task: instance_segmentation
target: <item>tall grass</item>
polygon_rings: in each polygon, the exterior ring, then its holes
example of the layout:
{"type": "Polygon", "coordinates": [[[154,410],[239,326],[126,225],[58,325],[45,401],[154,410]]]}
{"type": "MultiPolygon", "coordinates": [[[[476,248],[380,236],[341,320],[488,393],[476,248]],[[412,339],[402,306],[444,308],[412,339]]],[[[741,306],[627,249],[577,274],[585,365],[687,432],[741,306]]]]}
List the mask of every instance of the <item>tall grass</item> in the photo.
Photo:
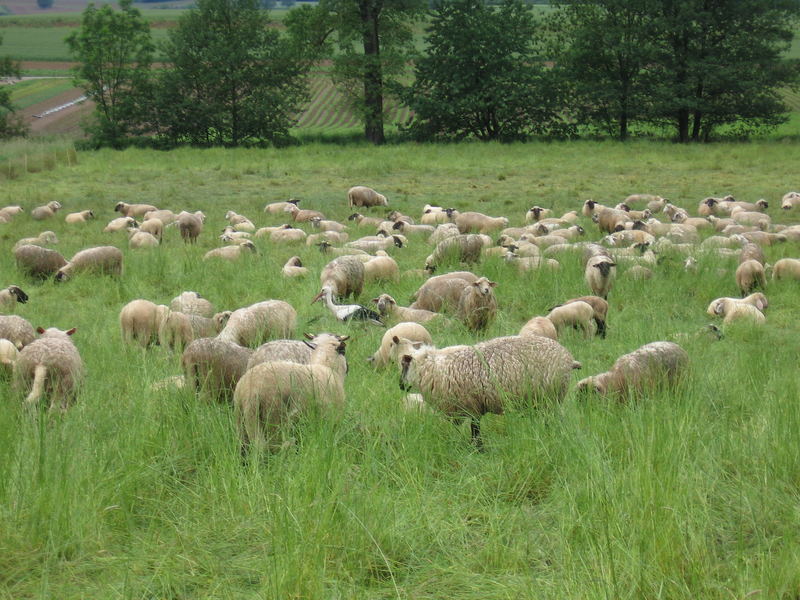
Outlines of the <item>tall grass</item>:
{"type": "MultiPolygon", "coordinates": [[[[558,406],[484,418],[485,452],[476,452],[466,431],[437,414],[404,412],[395,368],[375,374],[366,362],[384,331],[376,327],[338,324],[319,304],[311,305],[325,257],[305,247],[276,247],[257,239],[260,254],[237,264],[206,264],[200,256],[215,245],[226,209],[236,209],[261,225],[281,222],[260,211],[266,202],[294,197],[341,220],[349,214],[344,193],[351,184],[370,184],[389,196],[391,207],[416,216],[425,202],[506,215],[518,224],[531,204],[575,210],[586,197],[615,203],[631,192],[653,191],[692,209],[703,196],[730,192],[743,199],[778,199],[795,176],[791,144],[772,143],[681,147],[664,143],[585,143],[570,144],[350,146],[312,145],[282,150],[189,150],[80,153],[78,164],[6,182],[0,190],[0,204],[21,203],[28,208],[57,198],[67,211],[94,208],[98,221],[71,229],[61,219],[36,224],[24,216],[0,228],[0,285],[18,283],[31,297],[18,312],[37,325],[79,328],[74,338],[88,371],[77,405],[61,417],[28,416],[7,382],[0,381],[0,531],[0,596],[10,598],[592,598],[795,598],[800,592],[798,497],[798,307],[796,283],[770,284],[767,326],[730,328],[721,343],[690,335],[683,343],[692,358],[691,379],[675,393],[657,392],[637,401],[580,400],[572,394],[558,406]],[[294,428],[295,447],[242,465],[230,407],[199,402],[190,390],[151,390],[152,383],[180,372],[178,358],[159,347],[147,351],[122,345],[117,324],[118,309],[135,297],[166,303],[184,289],[196,289],[223,310],[270,298],[287,299],[299,310],[298,330],[348,332],[347,405],[340,419],[309,418],[294,428]],[[122,280],[82,275],[63,285],[27,282],[10,261],[13,242],[46,228],[57,232],[64,256],[91,245],[112,243],[123,248],[127,268],[122,280]],[[206,230],[195,248],[184,246],[172,230],[155,252],[130,252],[123,238],[100,233],[118,200],[207,212],[206,230]],[[277,274],[285,259],[297,252],[315,275],[304,281],[285,281],[277,274]]],[[[704,309],[713,297],[736,294],[732,262],[701,259],[697,274],[683,271],[680,256],[666,254],[647,283],[619,279],[610,296],[609,338],[587,340],[569,331],[561,341],[583,365],[581,377],[607,369],[618,355],[677,332],[693,333],[709,321],[704,309]]],[[[474,270],[498,281],[499,315],[487,332],[476,337],[454,322],[431,327],[436,344],[449,345],[515,333],[527,319],[570,297],[587,293],[577,256],[556,272],[521,274],[500,260],[488,259],[474,270]]],[[[387,290],[403,304],[423,280],[411,275],[396,283],[367,285],[361,303],[387,290]]],[[[429,249],[420,239],[394,254],[403,269],[420,268],[429,249]]],[[[800,254],[796,244],[767,248],[769,260],[800,254]]],[[[771,207],[775,220],[791,219],[771,207]]]]}

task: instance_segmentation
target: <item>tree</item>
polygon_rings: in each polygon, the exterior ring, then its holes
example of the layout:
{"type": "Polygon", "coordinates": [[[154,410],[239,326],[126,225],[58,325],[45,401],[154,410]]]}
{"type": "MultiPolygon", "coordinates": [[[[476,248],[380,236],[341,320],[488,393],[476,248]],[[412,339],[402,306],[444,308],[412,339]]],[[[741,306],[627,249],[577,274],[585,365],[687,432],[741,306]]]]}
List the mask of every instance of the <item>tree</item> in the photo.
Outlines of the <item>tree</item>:
{"type": "MultiPolygon", "coordinates": [[[[15,107],[11,99],[11,91],[10,86],[0,86],[0,139],[3,139],[26,134],[27,130],[22,121],[14,117],[15,107]]],[[[20,73],[19,64],[15,62],[9,57],[0,58],[0,78],[11,77],[19,77],[20,73]]],[[[0,45],[2,45],[2,38],[0,35],[0,45]]]]}
{"type": "Polygon", "coordinates": [[[433,15],[427,38],[428,54],[415,63],[415,82],[400,93],[402,98],[415,114],[409,129],[419,139],[475,137],[482,140],[506,140],[521,139],[535,133],[550,133],[563,131],[556,94],[537,50],[537,29],[531,8],[519,0],[504,0],[498,8],[489,7],[483,0],[450,0],[442,3],[433,15]]]}
{"type": "Polygon", "coordinates": [[[48,9],[52,7],[53,5],[53,0],[37,0],[37,4],[38,8],[43,9],[48,9]]]}
{"type": "Polygon", "coordinates": [[[159,122],[161,132],[172,141],[204,145],[237,145],[249,143],[280,142],[288,137],[288,130],[294,124],[301,102],[306,99],[305,63],[296,56],[290,43],[271,27],[268,13],[259,9],[258,0],[199,0],[196,9],[192,9],[180,19],[177,27],[171,31],[165,49],[169,65],[159,82],[159,122]]]}
{"type": "Polygon", "coordinates": [[[149,78],[154,47],[148,24],[137,9],[132,7],[132,0],[119,0],[120,10],[115,10],[108,4],[99,9],[90,3],[83,13],[80,29],[72,33],[66,40],[70,52],[79,65],[75,68],[76,82],[96,104],[97,124],[91,130],[97,142],[118,146],[128,134],[142,133],[142,115],[150,97],[149,78]]]}
{"type": "Polygon", "coordinates": [[[384,98],[386,85],[395,81],[403,71],[413,52],[413,33],[410,25],[424,14],[425,0],[320,0],[318,7],[292,11],[286,23],[295,36],[317,48],[319,56],[330,57],[333,62],[332,77],[349,99],[352,107],[363,117],[366,140],[376,144],[385,142],[384,125],[384,98]]]}

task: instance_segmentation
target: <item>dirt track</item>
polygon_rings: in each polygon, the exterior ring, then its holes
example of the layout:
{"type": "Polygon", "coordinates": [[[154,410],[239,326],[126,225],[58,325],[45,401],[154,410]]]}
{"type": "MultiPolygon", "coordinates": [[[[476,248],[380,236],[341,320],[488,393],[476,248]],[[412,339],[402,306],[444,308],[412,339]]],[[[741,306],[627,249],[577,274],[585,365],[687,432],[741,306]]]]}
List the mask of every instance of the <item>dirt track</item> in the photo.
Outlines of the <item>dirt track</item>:
{"type": "Polygon", "coordinates": [[[94,109],[94,103],[90,101],[85,101],[79,104],[73,105],[51,114],[41,117],[35,117],[50,109],[72,102],[83,95],[83,91],[75,87],[44,102],[38,103],[18,112],[28,124],[32,135],[42,135],[65,134],[80,136],[82,132],[80,126],[80,120],[94,109]]]}

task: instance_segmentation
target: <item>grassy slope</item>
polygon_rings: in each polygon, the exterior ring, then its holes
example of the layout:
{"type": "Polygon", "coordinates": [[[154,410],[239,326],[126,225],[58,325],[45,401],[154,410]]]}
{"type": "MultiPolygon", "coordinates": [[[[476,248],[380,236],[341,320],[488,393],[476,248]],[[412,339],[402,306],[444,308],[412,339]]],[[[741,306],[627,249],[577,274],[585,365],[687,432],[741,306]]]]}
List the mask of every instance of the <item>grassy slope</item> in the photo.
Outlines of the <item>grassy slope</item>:
{"type": "MultiPolygon", "coordinates": [[[[735,329],[719,344],[700,339],[687,342],[693,365],[691,381],[676,394],[655,394],[639,402],[578,401],[571,393],[562,406],[484,418],[487,452],[475,453],[465,432],[436,414],[404,414],[394,369],[376,376],[364,363],[383,333],[376,328],[338,325],[312,299],[324,258],[304,248],[275,248],[259,239],[260,256],[236,265],[209,265],[199,259],[213,245],[228,207],[248,215],[260,225],[278,222],[261,213],[263,203],[294,196],[336,218],[345,218],[344,191],[354,183],[368,183],[387,193],[393,207],[416,216],[425,202],[508,215],[517,224],[533,202],[567,211],[587,197],[612,202],[638,190],[659,192],[693,209],[704,195],[732,192],[742,199],[776,198],[797,184],[790,143],[680,147],[664,143],[588,143],[559,144],[368,147],[311,146],[284,150],[184,150],[162,153],[134,150],[80,154],[78,165],[3,183],[0,202],[32,206],[58,198],[68,211],[94,207],[99,221],[72,231],[60,220],[42,224],[23,218],[0,228],[0,285],[23,284],[32,300],[18,312],[36,324],[79,327],[75,338],[89,373],[78,404],[63,417],[35,422],[25,415],[6,384],[0,381],[0,397],[9,398],[0,427],[0,597],[340,598],[740,598],[758,589],[763,598],[793,598],[800,592],[798,496],[797,284],[770,285],[769,323],[763,330],[735,329]],[[196,289],[225,309],[272,297],[289,300],[299,311],[298,330],[350,332],[347,410],[341,420],[314,420],[298,428],[299,446],[247,467],[240,465],[230,408],[197,402],[190,392],[150,392],[151,383],[178,372],[177,358],[158,348],[145,352],[121,345],[116,319],[121,305],[138,296],[165,303],[183,289],[196,289]],[[59,287],[27,283],[9,261],[13,242],[48,227],[56,232],[65,256],[91,244],[115,243],[126,252],[126,274],[121,281],[85,276],[59,287]],[[119,200],[206,211],[210,221],[198,247],[184,247],[171,231],[161,249],[137,254],[100,230],[119,200]],[[283,261],[297,252],[315,273],[309,280],[286,282],[276,276],[283,261]]],[[[684,273],[678,257],[665,256],[651,282],[619,281],[612,293],[608,340],[584,340],[570,333],[562,341],[584,365],[581,377],[605,369],[621,354],[647,342],[707,324],[706,305],[713,297],[736,294],[732,264],[701,260],[698,275],[684,273]]],[[[516,332],[523,322],[565,298],[586,293],[578,261],[565,260],[561,272],[524,275],[493,259],[474,269],[496,280],[501,312],[484,338],[516,332]]],[[[369,284],[361,302],[385,290],[404,302],[422,280],[413,277],[391,285],[369,284]]],[[[455,323],[431,328],[437,344],[469,343],[476,338],[455,323]]],[[[403,269],[420,267],[429,249],[419,241],[395,254],[403,269]]],[[[796,244],[767,249],[770,258],[800,254],[796,244]]]]}

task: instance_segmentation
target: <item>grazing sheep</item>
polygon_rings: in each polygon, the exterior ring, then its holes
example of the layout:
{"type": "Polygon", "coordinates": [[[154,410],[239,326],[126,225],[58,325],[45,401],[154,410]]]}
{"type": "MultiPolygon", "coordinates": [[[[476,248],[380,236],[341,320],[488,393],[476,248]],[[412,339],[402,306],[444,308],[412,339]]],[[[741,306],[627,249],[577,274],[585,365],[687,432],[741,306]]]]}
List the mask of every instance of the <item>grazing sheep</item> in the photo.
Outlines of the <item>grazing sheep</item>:
{"type": "Polygon", "coordinates": [[[361,206],[365,207],[384,206],[388,206],[388,201],[386,197],[378,193],[371,188],[363,186],[354,186],[349,189],[347,193],[348,203],[349,207],[361,206]]]}
{"type": "Polygon", "coordinates": [[[155,219],[160,220],[165,227],[173,223],[177,220],[177,216],[174,212],[170,210],[163,209],[161,210],[150,211],[145,214],[143,218],[144,222],[155,219]]]}
{"type": "Polygon", "coordinates": [[[561,237],[567,240],[574,240],[579,237],[585,235],[585,231],[584,228],[578,225],[574,225],[563,229],[556,229],[551,231],[551,235],[561,237]]]}
{"type": "Polygon", "coordinates": [[[603,338],[606,338],[607,329],[606,324],[609,307],[608,302],[603,298],[596,296],[583,296],[571,299],[563,302],[560,306],[564,306],[577,302],[584,302],[590,305],[593,310],[593,319],[596,325],[597,335],[603,338]]]}
{"type": "Polygon", "coordinates": [[[361,294],[365,280],[365,272],[364,263],[355,256],[340,256],[327,264],[323,269],[320,276],[321,287],[329,287],[336,298],[346,298],[351,295],[355,300],[361,294]]]}
{"type": "Polygon", "coordinates": [[[57,244],[58,240],[56,234],[51,231],[45,231],[34,237],[22,238],[15,243],[13,250],[25,245],[43,246],[57,244]]]}
{"type": "Polygon", "coordinates": [[[484,246],[483,241],[478,235],[472,234],[465,235],[461,234],[454,237],[449,237],[439,242],[431,255],[428,256],[425,262],[425,271],[434,272],[439,265],[454,262],[459,262],[467,264],[471,263],[475,263],[480,260],[481,252],[484,246]]]}
{"type": "Polygon", "coordinates": [[[585,279],[589,287],[595,296],[599,296],[606,300],[616,275],[616,263],[611,259],[605,256],[600,255],[591,257],[586,263],[585,274],[585,279]]]}
{"type": "Polygon", "coordinates": [[[395,282],[399,280],[399,267],[396,261],[387,255],[383,256],[377,256],[368,260],[364,263],[365,275],[365,281],[390,281],[395,282]]]}
{"type": "Polygon", "coordinates": [[[478,280],[477,276],[472,273],[464,271],[458,271],[430,278],[419,288],[412,298],[413,302],[409,308],[414,309],[421,309],[433,312],[437,312],[444,308],[456,309],[458,305],[463,289],[478,280]]]}
{"type": "Polygon", "coordinates": [[[75,333],[75,328],[64,331],[54,328],[44,329],[40,327],[36,330],[41,334],[40,338],[25,346],[20,352],[14,367],[14,388],[22,392],[31,390],[24,401],[30,406],[35,406],[44,395],[51,399],[49,409],[52,413],[55,409],[65,410],[74,402],[79,384],[83,376],[83,362],[77,349],[69,337],[75,333]]]}
{"type": "Polygon", "coordinates": [[[47,205],[34,208],[31,212],[32,219],[37,220],[45,220],[53,217],[58,210],[62,208],[61,204],[56,201],[50,201],[47,205]]]}
{"type": "Polygon", "coordinates": [[[757,261],[752,259],[744,261],[740,264],[736,271],[735,276],[736,283],[744,297],[758,287],[762,289],[766,288],[766,277],[763,265],[757,261]]]}
{"type": "Polygon", "coordinates": [[[288,201],[284,201],[269,203],[264,207],[264,212],[272,214],[280,214],[286,212],[288,208],[292,205],[296,205],[301,201],[298,199],[291,199],[288,201]]]}
{"type": "Polygon", "coordinates": [[[800,259],[786,258],[779,260],[773,265],[772,278],[775,281],[783,279],[791,279],[796,281],[800,281],[800,259]]]}
{"type": "Polygon", "coordinates": [[[595,212],[597,223],[601,232],[612,233],[626,229],[626,224],[634,221],[625,211],[609,208],[605,208],[595,212]]]}
{"type": "Polygon", "coordinates": [[[500,230],[508,226],[508,219],[505,217],[490,217],[478,212],[463,212],[453,219],[461,234],[476,232],[485,234],[493,231],[500,230]]]}
{"type": "Polygon", "coordinates": [[[148,233],[155,237],[160,242],[162,241],[164,224],[159,218],[151,218],[141,223],[139,227],[139,231],[148,233]]]}
{"type": "Polygon", "coordinates": [[[69,262],[58,270],[55,277],[56,282],[68,281],[77,272],[88,272],[121,276],[123,271],[123,254],[118,248],[111,246],[101,246],[82,250],[75,254],[69,262]]]}
{"type": "Polygon", "coordinates": [[[407,235],[418,234],[430,236],[434,233],[436,228],[432,225],[420,224],[421,225],[410,224],[405,221],[399,220],[393,224],[392,229],[407,235]]]}
{"type": "Polygon", "coordinates": [[[213,304],[198,293],[193,291],[184,291],[178,296],[172,299],[169,306],[170,310],[191,315],[192,314],[210,318],[215,314],[215,309],[213,304]]]}
{"type": "Polygon", "coordinates": [[[749,260],[754,260],[764,265],[766,261],[764,253],[762,249],[759,245],[752,243],[747,243],[741,248],[739,255],[739,264],[749,260]]]}
{"type": "Polygon", "coordinates": [[[185,376],[186,383],[193,385],[198,393],[203,392],[211,399],[219,401],[229,400],[232,396],[237,383],[247,370],[247,365],[250,357],[253,353],[252,349],[243,347],[235,343],[217,338],[204,338],[196,339],[187,345],[182,354],[181,361],[185,376]]]}
{"type": "Polygon", "coordinates": [[[458,318],[463,321],[466,327],[472,331],[479,331],[487,328],[494,319],[497,308],[497,302],[493,289],[498,284],[485,277],[482,277],[476,281],[468,285],[462,290],[459,300],[457,311],[458,318]]]}
{"type": "Polygon", "coordinates": [[[177,215],[176,222],[182,238],[187,243],[196,243],[197,238],[202,233],[205,216],[200,210],[194,213],[190,213],[183,211],[177,215]]]}
{"type": "Polygon", "coordinates": [[[105,233],[113,233],[130,230],[139,226],[136,220],[132,217],[120,217],[112,220],[101,230],[105,233]]]}
{"type": "Polygon", "coordinates": [[[229,261],[237,261],[240,257],[249,253],[255,254],[258,251],[252,241],[248,240],[243,240],[240,244],[236,245],[222,247],[210,250],[203,255],[203,260],[217,258],[229,261]]]}
{"type": "Polygon", "coordinates": [[[124,217],[143,218],[149,213],[160,210],[154,206],[146,204],[129,204],[122,202],[120,202],[115,205],[114,212],[120,212],[124,217]]]}
{"type": "Polygon", "coordinates": [[[788,237],[782,233],[770,233],[762,231],[752,231],[750,232],[744,232],[740,235],[749,242],[764,246],[770,246],[788,241],[788,237]]]}
{"type": "Polygon", "coordinates": [[[344,381],[347,370],[346,362],[339,359],[344,356],[346,336],[324,334],[314,338],[315,342],[308,342],[313,347],[309,365],[285,361],[266,362],[255,366],[246,372],[237,385],[234,394],[234,404],[243,453],[253,445],[258,449],[272,449],[276,430],[281,424],[285,424],[314,407],[342,406],[345,398],[344,381]]]}
{"type": "Polygon", "coordinates": [[[622,273],[623,276],[631,280],[638,281],[651,280],[654,274],[652,270],[642,265],[634,265],[622,273]]]}
{"type": "Polygon", "coordinates": [[[196,339],[212,337],[217,335],[227,322],[230,312],[219,313],[212,318],[203,317],[198,315],[186,314],[174,311],[169,311],[161,322],[158,328],[158,340],[160,345],[171,350],[182,349],[196,339]]]}
{"type": "Polygon", "coordinates": [[[65,217],[65,223],[70,224],[84,223],[90,220],[96,219],[92,210],[83,210],[83,211],[67,214],[65,217]]]}
{"type": "Polygon", "coordinates": [[[398,344],[393,340],[398,339],[403,339],[428,345],[433,345],[432,337],[425,327],[415,322],[401,322],[386,331],[382,338],[381,343],[377,351],[366,359],[374,368],[381,369],[393,362],[398,362],[398,358],[397,354],[398,344]]]}
{"type": "Polygon", "coordinates": [[[271,338],[288,338],[294,334],[297,313],[290,304],[279,300],[267,300],[236,310],[231,313],[225,326],[217,337],[219,340],[232,342],[241,346],[254,347],[259,345],[271,338]]]}
{"type": "Polygon", "coordinates": [[[170,313],[169,307],[165,305],[158,305],[145,299],[138,299],[130,302],[121,309],[119,317],[122,338],[125,343],[137,343],[145,348],[158,341],[159,328],[170,313]]]}
{"type": "Polygon", "coordinates": [[[547,317],[553,324],[559,336],[565,327],[580,328],[584,333],[585,337],[590,338],[594,333],[594,329],[592,323],[594,316],[594,308],[586,302],[582,301],[575,301],[564,305],[560,305],[551,309],[547,317]]]}
{"type": "Polygon", "coordinates": [[[304,267],[299,256],[292,256],[285,264],[282,269],[282,275],[285,277],[303,277],[307,276],[309,272],[308,268],[304,267]]]}
{"type": "Polygon", "coordinates": [[[149,248],[158,247],[160,244],[159,240],[153,235],[147,232],[131,230],[129,237],[129,248],[134,249],[149,248]]]}
{"type": "Polygon", "coordinates": [[[6,316],[0,315],[0,339],[5,339],[10,341],[16,348],[20,350],[32,342],[36,339],[36,332],[30,323],[24,318],[14,315],[10,315],[6,316]]]}
{"type": "Polygon", "coordinates": [[[0,312],[8,313],[12,313],[15,311],[17,303],[25,304],[28,300],[28,296],[22,289],[15,285],[12,285],[4,289],[0,290],[0,312]]]}
{"type": "Polygon", "coordinates": [[[679,345],[672,342],[660,341],[647,344],[628,354],[624,355],[617,359],[609,371],[583,379],[577,385],[578,391],[593,391],[602,395],[625,395],[629,393],[641,393],[646,390],[666,386],[671,388],[677,385],[686,374],[689,361],[688,354],[679,345]]]}
{"type": "Polygon", "coordinates": [[[539,336],[548,338],[554,340],[558,340],[558,333],[552,321],[546,317],[536,316],[529,320],[520,330],[518,335],[522,337],[529,336],[539,336]]]}
{"type": "Polygon", "coordinates": [[[400,387],[405,391],[417,388],[427,403],[457,421],[468,416],[471,420],[472,439],[480,445],[480,417],[487,413],[502,414],[507,402],[513,401],[520,407],[541,401],[559,402],[565,397],[572,369],[580,368],[568,350],[552,339],[539,336],[511,336],[492,339],[473,346],[460,346],[440,349],[396,339],[402,370],[400,387]]]}
{"type": "Polygon", "coordinates": [[[24,273],[30,276],[43,279],[55,274],[61,268],[68,263],[61,254],[56,251],[33,245],[24,245],[14,250],[15,261],[18,269],[24,273]]]}
{"type": "Polygon", "coordinates": [[[0,378],[5,379],[11,375],[19,354],[19,352],[13,343],[6,339],[0,339],[0,378]]]}
{"type": "Polygon", "coordinates": [[[382,294],[371,301],[377,305],[379,314],[383,317],[391,316],[394,320],[408,322],[425,323],[440,316],[440,314],[432,311],[421,309],[415,309],[399,306],[394,298],[387,294],[382,294]]]}

